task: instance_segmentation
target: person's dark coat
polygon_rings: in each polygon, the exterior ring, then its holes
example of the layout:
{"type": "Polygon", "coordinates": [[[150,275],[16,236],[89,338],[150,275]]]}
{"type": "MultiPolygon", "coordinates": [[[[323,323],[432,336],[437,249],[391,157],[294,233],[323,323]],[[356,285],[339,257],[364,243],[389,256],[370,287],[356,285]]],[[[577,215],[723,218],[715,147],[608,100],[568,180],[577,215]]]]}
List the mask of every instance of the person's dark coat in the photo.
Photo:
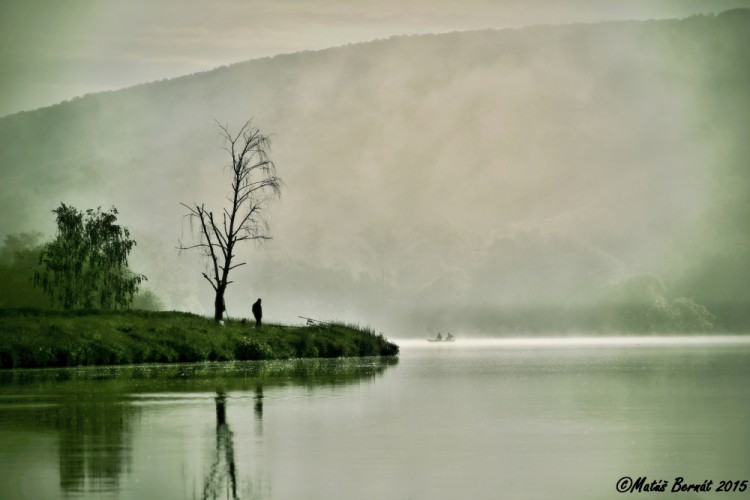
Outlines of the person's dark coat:
{"type": "Polygon", "coordinates": [[[259,326],[261,325],[262,315],[262,311],[261,300],[260,298],[253,304],[252,308],[252,312],[254,316],[256,321],[256,325],[259,326]]]}

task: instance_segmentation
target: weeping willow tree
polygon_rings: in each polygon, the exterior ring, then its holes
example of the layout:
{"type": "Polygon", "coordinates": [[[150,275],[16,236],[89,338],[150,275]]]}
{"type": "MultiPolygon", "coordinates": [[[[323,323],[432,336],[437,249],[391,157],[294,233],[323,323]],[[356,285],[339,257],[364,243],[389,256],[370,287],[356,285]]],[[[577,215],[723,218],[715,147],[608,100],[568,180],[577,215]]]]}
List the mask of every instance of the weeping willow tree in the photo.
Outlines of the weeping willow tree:
{"type": "Polygon", "coordinates": [[[82,212],[71,206],[62,204],[52,212],[56,214],[57,232],[56,238],[43,246],[34,276],[34,285],[40,287],[50,297],[52,304],[67,309],[115,309],[128,307],[146,276],[131,272],[127,266],[127,258],[136,242],[130,238],[128,229],[116,223],[118,211],[113,207],[106,212],[90,209],[82,212]]]}

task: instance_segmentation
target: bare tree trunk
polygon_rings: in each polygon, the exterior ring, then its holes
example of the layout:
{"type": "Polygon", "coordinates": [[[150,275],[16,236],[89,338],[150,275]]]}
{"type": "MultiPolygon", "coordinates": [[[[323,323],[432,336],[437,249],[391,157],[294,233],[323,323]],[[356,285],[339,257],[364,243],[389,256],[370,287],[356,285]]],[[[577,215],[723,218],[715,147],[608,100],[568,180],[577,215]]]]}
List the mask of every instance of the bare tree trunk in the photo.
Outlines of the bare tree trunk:
{"type": "Polygon", "coordinates": [[[216,292],[214,305],[215,311],[214,318],[216,322],[222,321],[225,310],[224,293],[224,289],[218,289],[216,292]]]}

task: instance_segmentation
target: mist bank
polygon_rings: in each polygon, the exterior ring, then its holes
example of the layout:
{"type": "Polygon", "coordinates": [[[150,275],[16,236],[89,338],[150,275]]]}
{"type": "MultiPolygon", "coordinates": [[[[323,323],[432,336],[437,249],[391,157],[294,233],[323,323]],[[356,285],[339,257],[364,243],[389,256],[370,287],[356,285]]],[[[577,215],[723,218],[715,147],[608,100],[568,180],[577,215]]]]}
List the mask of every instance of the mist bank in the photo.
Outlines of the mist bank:
{"type": "Polygon", "coordinates": [[[553,291],[545,290],[548,294],[508,296],[502,303],[493,296],[481,296],[477,291],[483,288],[473,283],[481,283],[488,278],[483,272],[467,276],[464,288],[424,290],[416,301],[412,291],[396,290],[379,280],[363,275],[353,277],[346,272],[322,269],[291,262],[273,262],[263,269],[274,270],[273,287],[266,292],[277,300],[332,315],[344,313],[352,317],[369,314],[401,339],[450,332],[461,335],[502,336],[558,334],[623,334],[648,335],[664,333],[673,334],[696,334],[750,331],[750,312],[740,304],[700,304],[669,289],[664,280],[652,274],[639,274],[611,283],[600,283],[595,290],[595,298],[583,299],[572,296],[562,302],[553,291]],[[304,284],[292,294],[284,291],[292,289],[295,282],[304,284]],[[301,296],[306,300],[294,300],[301,296]]]}
{"type": "MultiPolygon", "coordinates": [[[[518,335],[584,333],[593,334],[621,333],[642,334],[670,333],[745,332],[749,330],[747,309],[743,303],[713,304],[708,308],[684,297],[674,297],[662,280],[654,275],[639,275],[615,284],[604,285],[598,289],[599,300],[595,303],[575,301],[562,305],[538,303],[521,296],[516,302],[499,305],[472,294],[476,287],[467,286],[462,290],[453,290],[447,298],[440,293],[423,295],[420,304],[412,303],[406,291],[399,295],[384,282],[367,276],[354,277],[348,272],[332,269],[323,269],[297,262],[271,261],[260,268],[273,273],[270,277],[258,276],[254,281],[272,283],[264,292],[275,300],[274,308],[288,314],[316,312],[324,317],[374,315],[380,324],[386,324],[403,337],[446,331],[486,335],[518,335]]],[[[31,277],[38,262],[40,249],[38,233],[10,236],[0,248],[0,281],[8,285],[0,289],[0,308],[28,308],[56,310],[48,297],[33,285],[31,277]]],[[[161,300],[149,289],[141,289],[130,307],[136,310],[159,310],[163,308],[161,300]]],[[[477,280],[487,278],[480,275],[471,278],[477,280]]]]}
{"type": "Polygon", "coordinates": [[[427,331],[471,324],[498,331],[526,325],[527,330],[591,327],[606,331],[696,331],[705,327],[734,330],[750,329],[750,244],[746,221],[750,213],[750,144],[745,138],[750,122],[750,10],[676,20],[550,26],[405,37],[245,62],[203,73],[75,99],[60,105],[0,118],[0,236],[35,230],[51,235],[51,210],[62,201],[83,208],[115,205],[138,243],[131,260],[132,269],[149,277],[147,286],[166,307],[205,314],[211,309],[211,290],[199,275],[204,265],[197,256],[176,253],[176,239],[192,237],[179,202],[203,201],[217,210],[226,194],[225,159],[213,119],[236,125],[249,118],[273,139],[272,156],[286,185],[281,201],[269,212],[274,240],[262,247],[247,246],[238,253],[249,265],[239,268],[226,297],[228,315],[249,316],[251,304],[260,296],[270,320],[289,323],[300,315],[369,323],[388,331],[427,331]],[[623,290],[643,281],[651,284],[622,300],[623,290]]]}

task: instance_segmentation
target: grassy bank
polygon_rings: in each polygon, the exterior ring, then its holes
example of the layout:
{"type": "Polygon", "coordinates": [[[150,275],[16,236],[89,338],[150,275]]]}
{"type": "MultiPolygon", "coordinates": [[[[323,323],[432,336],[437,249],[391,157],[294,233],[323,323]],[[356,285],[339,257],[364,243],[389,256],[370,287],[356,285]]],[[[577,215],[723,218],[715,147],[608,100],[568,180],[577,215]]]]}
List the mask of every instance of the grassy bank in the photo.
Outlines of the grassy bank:
{"type": "Polygon", "coordinates": [[[372,330],[344,324],[299,327],[268,324],[256,329],[254,322],[228,321],[221,327],[209,319],[189,313],[132,311],[106,312],[87,311],[59,312],[32,310],[0,310],[0,368],[60,367],[64,366],[235,360],[280,359],[311,357],[377,356],[398,354],[398,346],[375,334],[372,330]]]}

